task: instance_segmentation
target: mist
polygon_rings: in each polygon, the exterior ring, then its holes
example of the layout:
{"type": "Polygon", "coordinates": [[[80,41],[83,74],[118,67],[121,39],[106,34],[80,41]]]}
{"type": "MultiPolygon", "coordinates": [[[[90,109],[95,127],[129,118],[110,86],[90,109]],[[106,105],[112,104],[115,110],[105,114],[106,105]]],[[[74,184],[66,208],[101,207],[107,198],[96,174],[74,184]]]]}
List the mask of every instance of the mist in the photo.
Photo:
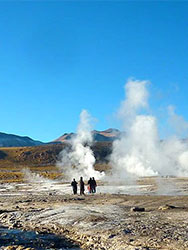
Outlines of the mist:
{"type": "Polygon", "coordinates": [[[150,96],[149,89],[150,82],[129,79],[125,85],[125,97],[120,106],[117,115],[122,124],[122,132],[120,138],[114,141],[112,147],[112,152],[109,158],[109,164],[112,166],[110,174],[100,173],[94,169],[95,159],[94,154],[90,147],[94,144],[92,133],[92,118],[86,110],[83,110],[80,115],[80,122],[77,129],[77,133],[71,138],[70,143],[71,147],[60,152],[60,161],[58,164],[64,175],[66,180],[70,180],[75,177],[78,180],[81,176],[85,179],[92,177],[107,180],[112,179],[117,182],[133,179],[146,176],[188,176],[188,145],[187,140],[183,140],[181,136],[187,136],[188,132],[188,123],[180,116],[175,113],[175,108],[172,106],[167,107],[168,124],[173,130],[174,134],[162,141],[159,135],[157,116],[151,115],[152,111],[148,101],[150,96]]]}
{"type": "Polygon", "coordinates": [[[24,175],[25,182],[26,181],[30,183],[52,183],[55,182],[51,180],[42,176],[39,174],[35,173],[31,171],[27,168],[24,168],[22,171],[22,172],[24,175]]]}
{"type": "Polygon", "coordinates": [[[70,180],[74,178],[78,180],[81,176],[85,179],[89,179],[90,177],[94,177],[99,180],[100,179],[104,176],[104,173],[94,170],[95,158],[93,152],[91,148],[94,142],[92,134],[92,118],[90,114],[85,110],[83,110],[80,115],[80,122],[77,129],[77,132],[70,141],[71,146],[71,150],[67,149],[63,150],[60,154],[60,161],[58,164],[64,175],[66,180],[70,180]]]}
{"type": "MultiPolygon", "coordinates": [[[[120,181],[125,179],[145,176],[161,176],[165,175],[186,176],[188,175],[188,145],[186,141],[181,139],[177,136],[177,133],[170,137],[162,141],[159,136],[158,125],[157,118],[149,114],[150,109],[148,100],[149,96],[148,85],[149,87],[150,82],[129,79],[125,86],[125,98],[122,102],[118,111],[118,117],[121,121],[123,129],[123,132],[118,140],[114,141],[113,146],[112,153],[110,157],[110,163],[112,166],[112,177],[116,180],[120,181]]],[[[175,114],[175,110],[170,107],[168,108],[169,120],[169,125],[173,126],[179,134],[186,131],[188,128],[188,124],[182,117],[175,114]]]]}

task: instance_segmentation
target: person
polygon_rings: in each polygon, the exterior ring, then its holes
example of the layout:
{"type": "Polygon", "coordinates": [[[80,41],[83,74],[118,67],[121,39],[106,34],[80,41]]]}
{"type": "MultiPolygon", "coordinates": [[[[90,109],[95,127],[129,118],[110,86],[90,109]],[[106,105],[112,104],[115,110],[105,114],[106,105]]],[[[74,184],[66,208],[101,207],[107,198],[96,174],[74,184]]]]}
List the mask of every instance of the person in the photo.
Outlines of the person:
{"type": "Polygon", "coordinates": [[[85,185],[83,179],[83,177],[80,177],[80,195],[86,195],[84,193],[85,189],[85,185]]]}
{"type": "Polygon", "coordinates": [[[77,184],[78,184],[75,180],[74,178],[73,181],[72,180],[71,185],[73,189],[73,194],[76,195],[77,193],[77,184]]]}
{"type": "Polygon", "coordinates": [[[90,194],[92,191],[92,179],[91,177],[88,181],[88,190],[90,194]]]}
{"type": "Polygon", "coordinates": [[[92,193],[96,193],[96,187],[97,185],[95,180],[93,176],[91,182],[91,188],[92,186],[91,191],[92,193]]]}

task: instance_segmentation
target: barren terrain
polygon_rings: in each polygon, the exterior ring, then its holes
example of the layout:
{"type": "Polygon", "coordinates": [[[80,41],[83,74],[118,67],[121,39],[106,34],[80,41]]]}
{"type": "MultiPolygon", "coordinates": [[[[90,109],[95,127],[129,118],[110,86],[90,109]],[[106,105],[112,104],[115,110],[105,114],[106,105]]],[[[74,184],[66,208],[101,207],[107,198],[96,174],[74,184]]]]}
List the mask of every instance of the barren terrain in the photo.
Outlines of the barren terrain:
{"type": "Polygon", "coordinates": [[[110,186],[106,183],[99,183],[96,195],[87,194],[84,196],[72,195],[70,184],[52,181],[33,183],[15,183],[1,184],[0,189],[0,221],[2,228],[0,232],[0,245],[1,249],[87,249],[122,249],[137,250],[146,249],[150,250],[159,249],[188,249],[188,179],[184,178],[162,178],[142,178],[137,183],[117,186],[110,186]],[[29,241],[24,232],[34,233],[38,236],[33,236],[29,241]],[[134,207],[144,208],[144,211],[134,211],[134,207]],[[18,237],[19,233],[23,234],[21,238],[26,237],[25,242],[18,237]],[[18,232],[14,229],[22,229],[18,232]],[[10,236],[14,233],[14,237],[10,236]]]}

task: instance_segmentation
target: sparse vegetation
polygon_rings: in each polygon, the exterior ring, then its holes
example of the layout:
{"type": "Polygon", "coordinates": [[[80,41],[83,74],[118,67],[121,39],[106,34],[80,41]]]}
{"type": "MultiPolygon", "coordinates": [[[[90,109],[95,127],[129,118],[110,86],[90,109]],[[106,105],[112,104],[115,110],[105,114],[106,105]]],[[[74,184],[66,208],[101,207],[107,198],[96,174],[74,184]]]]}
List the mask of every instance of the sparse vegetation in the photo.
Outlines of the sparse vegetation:
{"type": "MultiPolygon", "coordinates": [[[[37,173],[44,177],[51,179],[58,179],[62,177],[62,174],[56,164],[59,159],[59,153],[64,149],[70,145],[64,143],[60,144],[54,144],[38,146],[30,147],[0,147],[0,182],[22,182],[24,177],[22,170],[26,168],[35,173],[37,173]]],[[[95,169],[99,171],[106,171],[110,169],[108,162],[108,157],[111,151],[111,142],[98,142],[92,147],[96,160],[95,169]]]]}

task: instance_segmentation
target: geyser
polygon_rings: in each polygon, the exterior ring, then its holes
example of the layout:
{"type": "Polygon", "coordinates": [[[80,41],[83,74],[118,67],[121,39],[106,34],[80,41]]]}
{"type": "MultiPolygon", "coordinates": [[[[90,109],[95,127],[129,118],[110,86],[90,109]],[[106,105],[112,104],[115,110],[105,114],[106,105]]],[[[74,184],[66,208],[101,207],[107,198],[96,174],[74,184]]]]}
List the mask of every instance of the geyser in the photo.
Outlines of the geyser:
{"type": "Polygon", "coordinates": [[[93,143],[93,137],[91,131],[92,130],[91,121],[92,120],[90,114],[85,110],[83,110],[80,115],[80,123],[79,123],[76,135],[70,140],[71,148],[72,149],[68,151],[67,149],[63,150],[60,154],[61,158],[61,160],[58,164],[58,165],[62,170],[62,171],[65,175],[66,179],[69,180],[76,177],[77,181],[81,176],[85,179],[89,179],[90,177],[94,177],[97,179],[101,179],[103,176],[105,174],[94,170],[95,159],[92,149],[91,151],[91,146],[93,143]]]}
{"type": "MultiPolygon", "coordinates": [[[[117,180],[123,180],[127,178],[134,177],[160,175],[170,175],[183,176],[188,175],[188,145],[186,141],[179,139],[175,136],[161,141],[158,134],[157,120],[154,116],[147,114],[149,109],[148,99],[149,95],[148,88],[149,81],[140,81],[130,79],[125,86],[125,99],[121,104],[118,114],[123,124],[123,132],[120,138],[113,143],[113,148],[110,160],[112,167],[112,176],[117,180]]],[[[185,128],[187,123],[182,118],[175,114],[173,109],[173,117],[176,124],[174,125],[185,128]]],[[[172,110],[171,112],[169,121],[172,123],[172,110]]]]}

